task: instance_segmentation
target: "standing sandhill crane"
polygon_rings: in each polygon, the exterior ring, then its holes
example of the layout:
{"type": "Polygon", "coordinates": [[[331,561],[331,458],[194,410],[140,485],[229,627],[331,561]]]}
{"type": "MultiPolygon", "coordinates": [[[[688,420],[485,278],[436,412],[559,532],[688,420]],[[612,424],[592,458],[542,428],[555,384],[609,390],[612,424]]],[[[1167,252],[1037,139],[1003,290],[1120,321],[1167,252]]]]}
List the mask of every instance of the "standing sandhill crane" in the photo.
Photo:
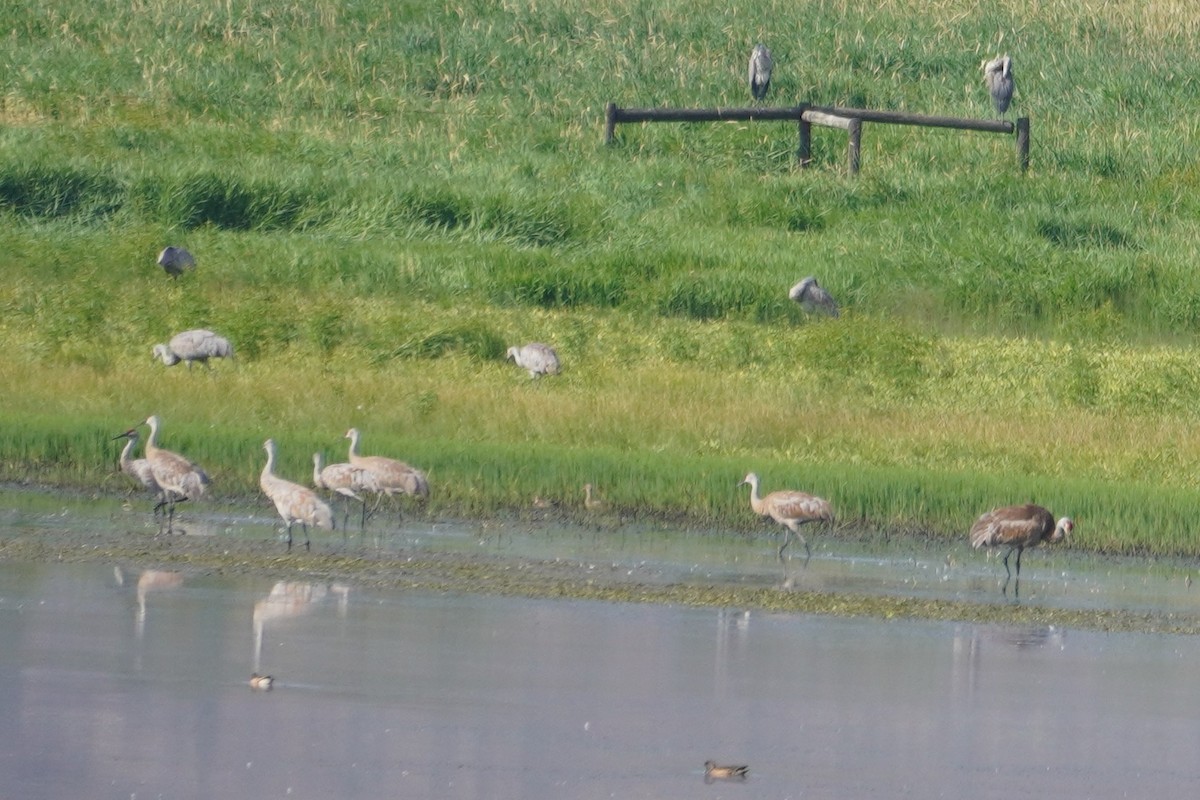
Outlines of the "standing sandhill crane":
{"type": "Polygon", "coordinates": [[[143,486],[153,494],[157,503],[154,507],[153,513],[156,518],[159,511],[166,503],[164,492],[154,477],[150,462],[145,458],[134,459],[130,457],[140,438],[136,429],[131,429],[113,438],[114,441],[123,438],[127,440],[119,459],[120,469],[143,486]]]}
{"type": "Polygon", "coordinates": [[[367,471],[373,478],[377,495],[376,509],[383,496],[391,497],[397,494],[414,496],[422,500],[428,499],[430,490],[427,478],[423,472],[402,461],[381,456],[361,456],[358,452],[360,433],[356,428],[350,428],[344,436],[350,440],[348,460],[352,466],[367,471]]]}
{"type": "Polygon", "coordinates": [[[763,43],[757,43],[753,49],[749,62],[748,76],[750,89],[753,99],[757,102],[763,101],[768,91],[773,69],[773,60],[769,49],[763,43]]]}
{"type": "Polygon", "coordinates": [[[985,61],[982,66],[986,84],[998,115],[1003,115],[1009,107],[1015,88],[1015,83],[1012,71],[1012,59],[1006,54],[989,61],[985,61]]]}
{"type": "Polygon", "coordinates": [[[156,344],[153,349],[153,358],[161,359],[164,365],[172,366],[184,360],[190,370],[193,362],[198,361],[207,367],[209,358],[231,358],[235,355],[231,343],[225,338],[205,329],[195,329],[175,334],[167,344],[156,344]]]}
{"type": "Polygon", "coordinates": [[[191,253],[183,247],[167,246],[159,254],[157,262],[167,274],[176,278],[186,270],[195,269],[195,260],[191,253]]]}
{"type": "Polygon", "coordinates": [[[1052,543],[1060,541],[1069,535],[1074,529],[1074,521],[1068,517],[1061,518],[1056,522],[1050,511],[1038,505],[1027,504],[996,508],[980,516],[970,529],[970,541],[973,548],[988,547],[1007,547],[1003,560],[1007,575],[1002,592],[1006,593],[1008,582],[1012,575],[1007,562],[1014,549],[1017,553],[1016,565],[1017,587],[1018,592],[1021,557],[1023,549],[1035,547],[1043,541],[1052,543]]]}
{"type": "Polygon", "coordinates": [[[838,307],[833,297],[822,287],[818,283],[815,277],[809,276],[794,285],[789,292],[789,298],[795,302],[799,303],[805,311],[811,313],[819,311],[835,318],[839,316],[838,307]]]}
{"type": "Polygon", "coordinates": [[[273,502],[278,512],[287,526],[287,550],[291,550],[293,540],[292,527],[297,522],[301,524],[305,535],[305,548],[310,551],[310,542],[308,532],[308,525],[333,530],[333,519],[331,509],[310,489],[274,475],[273,470],[276,457],[276,445],[272,439],[267,439],[264,443],[264,448],[267,454],[267,460],[260,476],[260,488],[273,502]]]}
{"type": "Polygon", "coordinates": [[[529,371],[531,379],[543,375],[560,373],[560,363],[555,350],[548,345],[534,342],[521,346],[509,347],[506,354],[506,360],[512,360],[519,366],[529,371]]]}
{"type": "Polygon", "coordinates": [[[362,503],[362,511],[360,527],[365,528],[366,502],[360,493],[377,493],[381,491],[373,473],[348,463],[337,463],[323,466],[321,453],[313,453],[313,481],[316,488],[332,492],[362,503]]]}
{"type": "MultiPolygon", "coordinates": [[[[158,447],[157,436],[161,421],[157,415],[152,415],[141,424],[149,427],[150,431],[145,447],[145,452],[153,477],[163,492],[163,497],[156,509],[165,504],[168,510],[168,532],[172,531],[175,505],[180,502],[199,499],[205,492],[210,479],[202,468],[181,455],[158,447]]],[[[136,427],[126,432],[123,436],[136,435],[136,427]]]]}
{"type": "Polygon", "coordinates": [[[811,558],[811,550],[799,528],[805,524],[818,521],[833,522],[832,507],[827,500],[800,491],[786,490],[775,491],[762,498],[759,497],[759,477],[751,471],[738,486],[748,484],[751,488],[750,502],[752,510],[761,516],[768,516],[785,528],[784,539],[778,551],[779,560],[785,564],[783,554],[788,545],[793,534],[805,546],[807,558],[811,558]]]}

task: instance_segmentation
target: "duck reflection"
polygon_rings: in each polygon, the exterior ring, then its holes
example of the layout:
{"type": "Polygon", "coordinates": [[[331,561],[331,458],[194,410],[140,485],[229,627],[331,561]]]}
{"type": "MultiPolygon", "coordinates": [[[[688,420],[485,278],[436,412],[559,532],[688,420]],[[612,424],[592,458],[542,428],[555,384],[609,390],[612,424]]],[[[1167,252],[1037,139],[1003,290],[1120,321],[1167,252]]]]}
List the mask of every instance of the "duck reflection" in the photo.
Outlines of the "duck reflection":
{"type": "Polygon", "coordinates": [[[348,604],[349,587],[341,584],[330,585],[311,582],[279,581],[272,588],[266,597],[255,603],[253,614],[254,643],[253,668],[255,675],[260,671],[261,656],[267,625],[284,620],[292,619],[305,615],[332,593],[338,597],[338,614],[344,617],[348,604]]]}

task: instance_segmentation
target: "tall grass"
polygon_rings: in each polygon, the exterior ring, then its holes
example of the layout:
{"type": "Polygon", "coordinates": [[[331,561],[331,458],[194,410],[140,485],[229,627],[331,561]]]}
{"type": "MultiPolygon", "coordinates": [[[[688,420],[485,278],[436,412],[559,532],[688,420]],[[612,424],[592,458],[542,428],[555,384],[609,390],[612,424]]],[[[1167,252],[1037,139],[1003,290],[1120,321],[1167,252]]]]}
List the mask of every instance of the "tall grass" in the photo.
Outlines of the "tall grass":
{"type": "Polygon", "coordinates": [[[155,411],[167,420],[166,439],[211,469],[222,492],[253,493],[265,437],[280,441],[282,474],[303,478],[314,448],[335,456],[351,424],[368,431],[367,445],[429,467],[435,481],[434,511],[478,513],[523,506],[537,493],[573,504],[584,481],[596,483],[617,509],[747,529],[756,524],[732,483],[753,468],[769,486],[799,485],[831,496],[843,520],[955,535],[991,504],[1036,499],[1080,518],[1080,544],[1108,550],[1198,552],[1190,532],[1200,381],[1193,338],[1200,323],[1198,129],[1186,113],[1200,95],[1195,23],[1183,2],[998,3],[983,7],[943,0],[677,5],[667,0],[420,4],[320,0],[126,5],[68,0],[52,9],[14,5],[1,10],[7,67],[0,75],[0,252],[0,378],[8,388],[0,421],[0,475],[7,479],[114,486],[115,434],[155,411]],[[1033,170],[1017,175],[1011,140],[985,135],[868,125],[860,177],[843,174],[844,138],[818,130],[813,169],[795,168],[795,126],[771,123],[622,126],[616,146],[600,145],[603,105],[744,105],[744,60],[755,40],[770,44],[778,61],[771,104],[805,101],[961,116],[991,115],[978,64],[1003,50],[1017,63],[1016,113],[1033,118],[1033,170]],[[205,326],[231,337],[240,361],[204,374],[150,364],[149,347],[181,329],[205,326]],[[565,374],[533,383],[501,358],[509,343],[548,340],[561,351],[565,374]],[[844,308],[840,320],[809,320],[785,292],[806,274],[817,275],[844,308]],[[172,282],[152,262],[167,242],[195,252],[198,269],[172,282]]]}

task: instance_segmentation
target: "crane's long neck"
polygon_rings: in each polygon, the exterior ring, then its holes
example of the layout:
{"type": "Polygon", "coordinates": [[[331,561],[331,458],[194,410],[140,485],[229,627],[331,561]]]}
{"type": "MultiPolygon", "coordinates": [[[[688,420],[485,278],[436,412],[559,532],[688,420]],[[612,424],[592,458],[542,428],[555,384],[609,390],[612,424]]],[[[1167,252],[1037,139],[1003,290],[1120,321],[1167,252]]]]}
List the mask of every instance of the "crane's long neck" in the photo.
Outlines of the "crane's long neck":
{"type": "Polygon", "coordinates": [[[158,450],[157,443],[158,421],[156,417],[151,417],[146,421],[150,431],[146,442],[145,449],[148,457],[154,452],[158,450]]]}
{"type": "Polygon", "coordinates": [[[755,513],[762,513],[762,499],[759,494],[759,484],[757,479],[752,479],[747,481],[751,487],[750,498],[750,502],[752,509],[755,513]]]}
{"type": "Polygon", "coordinates": [[[314,484],[318,487],[322,487],[321,469],[322,471],[322,457],[320,453],[315,453],[313,459],[314,466],[313,469],[313,478],[314,484]]]}
{"type": "Polygon", "coordinates": [[[348,452],[350,462],[353,463],[360,457],[358,450],[359,444],[359,432],[355,429],[349,433],[350,442],[349,453],[348,452]]]}
{"type": "Polygon", "coordinates": [[[262,472],[262,478],[269,478],[273,477],[273,471],[275,460],[275,449],[272,445],[265,448],[267,455],[267,460],[262,472]]]}
{"type": "Polygon", "coordinates": [[[121,453],[119,462],[123,468],[130,464],[131,460],[132,452],[136,444],[136,438],[132,437],[128,437],[125,445],[121,453]]]}

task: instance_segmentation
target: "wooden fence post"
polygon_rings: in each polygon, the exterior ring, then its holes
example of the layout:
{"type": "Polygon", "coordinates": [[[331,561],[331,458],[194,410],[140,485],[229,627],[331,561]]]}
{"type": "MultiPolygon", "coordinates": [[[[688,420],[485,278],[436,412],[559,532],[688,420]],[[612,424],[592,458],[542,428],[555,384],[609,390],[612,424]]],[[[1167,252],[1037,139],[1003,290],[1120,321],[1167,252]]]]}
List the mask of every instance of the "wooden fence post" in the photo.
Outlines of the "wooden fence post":
{"type": "Polygon", "coordinates": [[[797,155],[797,159],[800,167],[805,168],[809,167],[812,161],[811,148],[811,123],[801,117],[798,122],[799,132],[799,141],[797,155]]]}
{"type": "Polygon", "coordinates": [[[1029,164],[1030,126],[1030,121],[1028,117],[1020,117],[1016,123],[1016,139],[1018,152],[1019,164],[1021,171],[1024,172],[1028,170],[1029,164]]]}
{"type": "Polygon", "coordinates": [[[855,175],[859,173],[860,163],[862,120],[855,118],[850,120],[848,131],[848,165],[850,174],[855,175]]]}
{"type": "Polygon", "coordinates": [[[606,107],[606,118],[604,144],[609,145],[613,143],[615,132],[617,107],[615,103],[609,102],[606,107]]]}

